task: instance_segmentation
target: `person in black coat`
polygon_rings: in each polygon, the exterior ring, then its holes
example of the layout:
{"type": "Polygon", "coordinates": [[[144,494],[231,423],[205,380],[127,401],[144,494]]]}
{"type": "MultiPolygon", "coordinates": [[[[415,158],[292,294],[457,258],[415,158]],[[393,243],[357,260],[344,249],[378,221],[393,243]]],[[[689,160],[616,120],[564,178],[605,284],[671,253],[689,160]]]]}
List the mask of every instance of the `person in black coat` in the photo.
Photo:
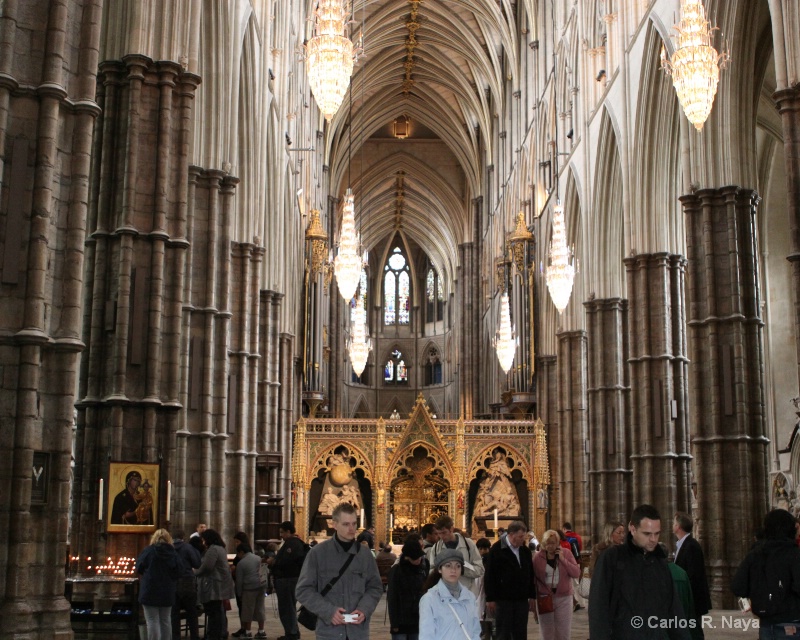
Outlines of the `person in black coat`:
{"type": "Polygon", "coordinates": [[[787,510],[775,509],[766,514],[764,521],[764,537],[756,543],[737,569],[731,584],[731,589],[736,596],[750,598],[752,605],[752,613],[759,618],[759,638],[797,637],[797,622],[800,618],[800,550],[797,546],[798,523],[787,510]]]}
{"type": "Polygon", "coordinates": [[[419,603],[422,596],[423,586],[429,573],[429,567],[423,551],[419,537],[409,535],[404,543],[399,561],[391,568],[388,574],[387,591],[387,602],[392,640],[402,640],[406,638],[410,640],[419,634],[419,603]]]}
{"type": "Polygon", "coordinates": [[[690,640],[688,628],[690,622],[686,618],[664,552],[657,544],[662,530],[660,513],[652,505],[644,504],[634,508],[629,523],[627,536],[622,545],[613,545],[600,556],[592,576],[589,600],[589,628],[591,640],[663,640],[666,636],[672,640],[690,640]],[[676,621],[664,629],[654,621],[676,621]]]}
{"type": "Polygon", "coordinates": [[[704,554],[700,543],[692,536],[693,522],[692,517],[683,512],[679,512],[674,515],[673,532],[678,539],[674,559],[674,563],[683,569],[688,575],[691,587],[697,624],[696,628],[700,630],[700,637],[703,637],[702,630],[701,617],[709,612],[711,608],[710,595],[705,568],[704,554]]]}
{"type": "Polygon", "coordinates": [[[299,640],[300,636],[297,620],[297,607],[295,593],[298,579],[307,551],[305,543],[297,536],[295,527],[291,521],[283,521],[279,527],[279,534],[283,542],[275,555],[266,560],[271,570],[278,604],[278,615],[284,630],[284,636],[279,636],[278,640],[299,640]]]}
{"type": "Polygon", "coordinates": [[[522,521],[514,521],[508,526],[506,534],[491,547],[484,580],[487,614],[495,616],[498,636],[515,640],[526,640],[527,636],[528,613],[535,604],[536,592],[532,561],[532,554],[526,543],[527,535],[527,527],[522,521]]]}
{"type": "Polygon", "coordinates": [[[184,609],[191,640],[199,640],[197,597],[196,579],[192,570],[199,567],[201,563],[201,553],[191,544],[184,541],[185,532],[176,530],[173,544],[181,563],[181,574],[178,582],[176,594],[176,601],[172,609],[172,632],[173,638],[179,638],[181,625],[180,614],[184,609]]]}
{"type": "Polygon", "coordinates": [[[158,529],[151,538],[151,544],[142,551],[136,561],[136,570],[141,576],[140,580],[139,601],[143,606],[148,632],[148,640],[171,640],[172,635],[171,620],[172,608],[176,600],[176,592],[178,580],[181,574],[181,564],[169,533],[164,529],[158,529]]]}

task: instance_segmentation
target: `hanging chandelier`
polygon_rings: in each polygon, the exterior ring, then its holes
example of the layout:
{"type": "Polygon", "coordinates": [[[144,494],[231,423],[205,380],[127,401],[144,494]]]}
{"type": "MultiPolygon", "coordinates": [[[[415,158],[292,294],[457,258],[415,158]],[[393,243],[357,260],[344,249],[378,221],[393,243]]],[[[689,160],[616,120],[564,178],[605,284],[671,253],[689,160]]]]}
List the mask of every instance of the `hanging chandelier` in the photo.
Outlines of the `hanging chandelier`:
{"type": "Polygon", "coordinates": [[[361,376],[365,368],[372,345],[368,332],[366,324],[366,313],[363,303],[363,296],[359,295],[356,300],[356,305],[351,314],[351,335],[348,346],[348,350],[352,368],[357,376],[361,376]]]}
{"type": "Polygon", "coordinates": [[[354,47],[352,41],[345,36],[346,16],[343,0],[320,0],[315,13],[315,34],[306,45],[306,56],[307,72],[311,90],[318,105],[327,120],[331,119],[341,105],[349,85],[354,63],[354,47]]]}
{"type": "Polygon", "coordinates": [[[727,52],[718,53],[711,42],[714,29],[706,18],[704,7],[701,0],[681,0],[680,21],[674,28],[676,32],[675,40],[676,50],[669,60],[664,45],[661,51],[661,65],[665,72],[672,77],[674,86],[680,103],[689,121],[700,131],[711,111],[719,79],[720,69],[725,67],[730,58],[727,52]]]}
{"type": "Polygon", "coordinates": [[[508,373],[512,366],[516,351],[517,341],[513,327],[511,323],[509,300],[507,292],[503,291],[500,302],[500,322],[494,343],[499,363],[504,373],[508,373]]]}
{"type": "Polygon", "coordinates": [[[334,262],[334,269],[340,294],[345,301],[350,301],[354,296],[359,283],[363,261],[359,253],[360,240],[355,230],[354,201],[352,190],[348,188],[344,200],[342,224],[338,252],[334,262]]]}
{"type": "Polygon", "coordinates": [[[567,244],[564,211],[559,200],[554,209],[553,218],[553,228],[550,249],[550,263],[546,271],[546,283],[551,297],[559,313],[563,313],[570,299],[575,275],[572,252],[567,244]]]}

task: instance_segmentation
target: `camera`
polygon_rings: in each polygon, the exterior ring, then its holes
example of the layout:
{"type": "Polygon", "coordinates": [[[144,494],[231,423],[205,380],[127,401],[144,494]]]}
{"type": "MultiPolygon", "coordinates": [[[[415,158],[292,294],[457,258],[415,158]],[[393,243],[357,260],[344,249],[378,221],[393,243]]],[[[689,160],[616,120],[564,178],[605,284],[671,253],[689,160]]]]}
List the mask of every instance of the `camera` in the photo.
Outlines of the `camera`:
{"type": "Polygon", "coordinates": [[[343,614],[344,623],[347,624],[356,623],[358,620],[358,614],[343,614]]]}

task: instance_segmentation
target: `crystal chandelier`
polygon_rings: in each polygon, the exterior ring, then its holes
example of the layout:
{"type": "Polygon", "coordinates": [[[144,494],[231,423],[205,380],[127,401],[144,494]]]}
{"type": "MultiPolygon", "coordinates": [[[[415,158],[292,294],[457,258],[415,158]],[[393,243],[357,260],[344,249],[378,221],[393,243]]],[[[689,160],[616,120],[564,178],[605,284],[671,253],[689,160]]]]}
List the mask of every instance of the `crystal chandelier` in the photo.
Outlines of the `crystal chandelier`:
{"type": "Polygon", "coordinates": [[[499,363],[504,373],[508,373],[512,366],[516,351],[517,341],[511,321],[508,295],[506,291],[501,294],[500,307],[500,325],[497,331],[494,345],[496,350],[499,363]]]}
{"type": "Polygon", "coordinates": [[[551,297],[559,313],[563,313],[569,301],[575,275],[572,252],[566,243],[566,231],[563,207],[559,201],[554,208],[553,219],[553,228],[550,249],[550,263],[546,270],[546,283],[551,297]]]}
{"type": "Polygon", "coordinates": [[[713,29],[706,18],[702,0],[681,0],[680,21],[674,28],[677,33],[675,37],[676,49],[670,61],[663,46],[661,52],[661,65],[665,72],[672,77],[674,86],[680,103],[689,121],[700,131],[711,111],[718,84],[720,69],[725,67],[730,58],[727,52],[718,53],[711,43],[713,29]]]}
{"type": "Polygon", "coordinates": [[[363,296],[359,295],[356,301],[356,305],[351,314],[351,335],[348,346],[348,350],[351,363],[353,370],[357,376],[361,376],[365,368],[372,345],[368,332],[366,324],[366,313],[363,303],[363,296]]]}
{"type": "Polygon", "coordinates": [[[342,224],[338,252],[334,262],[334,269],[340,294],[345,301],[350,301],[354,296],[359,283],[363,261],[359,253],[360,240],[355,230],[354,201],[352,190],[348,188],[346,192],[344,200],[342,224]]]}
{"type": "Polygon", "coordinates": [[[327,120],[331,119],[341,105],[349,85],[354,63],[354,47],[352,41],[345,36],[346,15],[342,0],[320,0],[315,15],[315,34],[306,45],[306,60],[308,76],[311,90],[318,105],[327,120]]]}

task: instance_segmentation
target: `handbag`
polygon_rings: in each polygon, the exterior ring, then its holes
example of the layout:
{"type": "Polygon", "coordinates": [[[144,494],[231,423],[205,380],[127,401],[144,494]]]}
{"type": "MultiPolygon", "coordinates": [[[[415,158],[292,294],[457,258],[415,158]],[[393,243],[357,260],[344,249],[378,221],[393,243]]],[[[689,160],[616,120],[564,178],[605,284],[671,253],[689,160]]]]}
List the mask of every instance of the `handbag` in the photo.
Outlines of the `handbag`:
{"type": "Polygon", "coordinates": [[[555,572],[554,570],[551,580],[551,586],[548,588],[545,582],[540,581],[547,590],[547,593],[543,595],[537,592],[536,604],[537,606],[537,611],[539,615],[543,614],[552,613],[554,612],[554,604],[552,592],[555,585],[555,572]]]}
{"type": "MultiPolygon", "coordinates": [[[[302,604],[297,612],[297,620],[299,624],[312,631],[316,630],[318,616],[303,605],[302,604]]],[[[335,584],[343,575],[354,558],[356,554],[348,554],[348,558],[341,568],[337,576],[332,579],[323,589],[320,594],[323,598],[332,589],[335,584]]]]}
{"type": "Polygon", "coordinates": [[[588,567],[584,569],[582,577],[578,580],[577,591],[579,596],[585,599],[588,599],[590,594],[591,580],[589,571],[588,567]]]}

